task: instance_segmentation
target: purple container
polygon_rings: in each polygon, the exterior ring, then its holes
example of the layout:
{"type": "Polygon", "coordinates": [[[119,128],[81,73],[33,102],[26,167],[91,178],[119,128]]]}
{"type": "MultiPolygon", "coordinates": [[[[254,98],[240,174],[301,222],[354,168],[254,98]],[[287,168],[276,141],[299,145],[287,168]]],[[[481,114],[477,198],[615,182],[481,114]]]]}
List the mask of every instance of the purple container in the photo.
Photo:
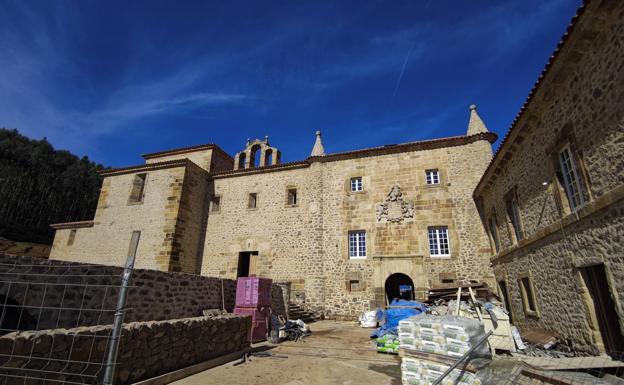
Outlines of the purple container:
{"type": "Polygon", "coordinates": [[[272,280],[267,278],[249,277],[240,277],[237,282],[236,299],[236,307],[256,308],[261,307],[271,307],[271,294],[272,280]]]}
{"type": "Polygon", "coordinates": [[[234,314],[248,316],[252,316],[252,328],[251,326],[249,341],[254,342],[262,341],[266,340],[269,327],[271,312],[270,308],[263,308],[259,309],[255,308],[238,308],[238,307],[234,309],[234,314]]]}

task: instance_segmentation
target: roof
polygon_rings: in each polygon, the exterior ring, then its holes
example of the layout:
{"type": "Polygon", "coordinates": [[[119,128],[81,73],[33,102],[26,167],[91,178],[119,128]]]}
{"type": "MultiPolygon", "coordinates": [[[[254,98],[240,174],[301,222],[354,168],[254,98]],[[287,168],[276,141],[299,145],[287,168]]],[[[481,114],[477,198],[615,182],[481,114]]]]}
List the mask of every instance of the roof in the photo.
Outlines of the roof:
{"type": "Polygon", "coordinates": [[[125,167],[119,168],[113,168],[101,170],[99,172],[100,175],[105,176],[110,176],[119,175],[144,171],[148,171],[162,169],[178,167],[184,167],[191,163],[188,159],[184,158],[183,159],[179,159],[161,162],[150,163],[134,166],[125,167]]]}
{"type": "Polygon", "coordinates": [[[63,229],[69,229],[80,228],[93,227],[95,221],[91,220],[87,220],[89,221],[80,221],[61,223],[54,224],[50,224],[50,228],[51,227],[56,230],[63,229]]]}
{"type": "Polygon", "coordinates": [[[144,154],[140,155],[145,159],[150,159],[192,152],[208,150],[214,150],[229,158],[233,160],[233,158],[217,145],[213,143],[209,143],[207,144],[197,145],[193,146],[177,148],[163,151],[144,154]]]}
{"type": "Polygon", "coordinates": [[[210,174],[214,178],[222,178],[279,171],[309,167],[313,162],[329,162],[393,154],[405,152],[429,150],[440,148],[458,146],[467,144],[481,140],[486,140],[493,144],[496,141],[497,135],[491,132],[483,132],[474,135],[466,136],[458,136],[419,141],[411,142],[400,144],[393,144],[351,151],[329,154],[322,156],[310,156],[306,160],[268,166],[224,171],[210,174]]]}
{"type": "Polygon", "coordinates": [[[544,80],[549,74],[552,68],[564,47],[576,25],[578,24],[580,17],[583,14],[591,0],[584,0],[583,3],[577,10],[556,48],[549,58],[544,68],[541,73],[513,121],[494,156],[483,174],[474,191],[473,195],[477,196],[497,164],[501,162],[506,152],[511,145],[511,137],[515,132],[520,130],[519,123],[527,111],[544,80]]]}
{"type": "Polygon", "coordinates": [[[311,157],[307,159],[311,160],[325,162],[337,161],[342,160],[385,155],[405,152],[429,150],[438,148],[458,146],[468,144],[480,140],[486,140],[493,144],[497,139],[497,134],[490,132],[484,132],[473,135],[465,136],[457,136],[441,138],[397,144],[392,144],[369,148],[344,152],[329,154],[322,157],[311,157]]]}

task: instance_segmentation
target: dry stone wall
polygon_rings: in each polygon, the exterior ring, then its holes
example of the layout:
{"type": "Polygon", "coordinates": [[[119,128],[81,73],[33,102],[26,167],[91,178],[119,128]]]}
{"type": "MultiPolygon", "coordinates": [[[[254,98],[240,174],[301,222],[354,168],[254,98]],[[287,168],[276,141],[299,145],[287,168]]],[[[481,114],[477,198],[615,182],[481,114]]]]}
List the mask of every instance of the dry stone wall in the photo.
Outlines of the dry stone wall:
{"type": "MultiPolygon", "coordinates": [[[[252,318],[232,315],[223,315],[215,317],[198,317],[160,321],[134,322],[124,324],[122,331],[115,375],[115,384],[127,384],[150,378],[230,353],[241,351],[249,347],[249,333],[252,318]]],[[[28,332],[13,333],[0,337],[0,365],[30,369],[30,371],[0,369],[0,374],[23,375],[36,376],[37,370],[44,369],[52,373],[58,373],[63,369],[70,373],[81,373],[88,376],[79,376],[47,374],[46,378],[84,383],[94,383],[92,375],[101,380],[109,341],[107,337],[111,334],[111,326],[91,326],[72,329],[59,329],[28,332]],[[68,359],[74,361],[87,362],[92,364],[76,363],[65,366],[68,359]],[[8,359],[8,355],[27,357],[32,355],[32,359],[16,358],[8,359]]],[[[24,384],[24,378],[7,378],[6,384],[24,384]]],[[[31,384],[45,383],[34,379],[27,382],[31,384]]]]}

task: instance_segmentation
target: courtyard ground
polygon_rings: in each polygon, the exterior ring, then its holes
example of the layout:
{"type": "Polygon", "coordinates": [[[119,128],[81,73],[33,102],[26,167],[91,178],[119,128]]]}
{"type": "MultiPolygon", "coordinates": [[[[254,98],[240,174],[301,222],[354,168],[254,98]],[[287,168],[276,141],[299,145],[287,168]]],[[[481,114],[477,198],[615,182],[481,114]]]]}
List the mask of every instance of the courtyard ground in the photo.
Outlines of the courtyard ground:
{"type": "Polygon", "coordinates": [[[284,342],[268,350],[275,355],[288,357],[287,358],[267,357],[252,357],[250,361],[235,366],[236,361],[201,372],[173,383],[177,385],[243,384],[250,385],[301,385],[324,384],[347,385],[354,384],[401,385],[400,361],[398,356],[377,353],[373,343],[369,338],[372,329],[364,329],[351,322],[320,321],[311,324],[312,335],[299,342],[284,342]]]}

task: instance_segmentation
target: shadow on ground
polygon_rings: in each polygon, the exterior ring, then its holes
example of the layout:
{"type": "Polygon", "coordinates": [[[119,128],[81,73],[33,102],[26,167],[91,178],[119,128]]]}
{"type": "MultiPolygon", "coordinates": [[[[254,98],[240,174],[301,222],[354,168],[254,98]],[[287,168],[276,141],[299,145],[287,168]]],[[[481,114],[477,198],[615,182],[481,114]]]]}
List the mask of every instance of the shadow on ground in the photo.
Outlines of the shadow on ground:
{"type": "Polygon", "coordinates": [[[380,364],[382,365],[374,364],[369,364],[368,369],[391,377],[392,379],[391,385],[401,385],[402,383],[401,374],[401,370],[400,365],[396,365],[380,364]]]}

